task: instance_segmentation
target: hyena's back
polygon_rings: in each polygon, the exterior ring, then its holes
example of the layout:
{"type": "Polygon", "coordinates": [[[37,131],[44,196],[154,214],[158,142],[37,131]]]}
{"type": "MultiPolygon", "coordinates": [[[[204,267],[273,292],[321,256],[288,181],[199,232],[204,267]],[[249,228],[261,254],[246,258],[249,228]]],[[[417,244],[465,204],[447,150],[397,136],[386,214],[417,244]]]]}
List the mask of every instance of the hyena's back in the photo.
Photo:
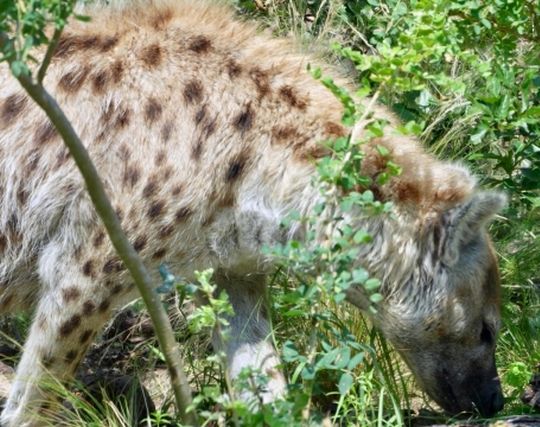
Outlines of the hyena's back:
{"type": "MultiPolygon", "coordinates": [[[[134,245],[147,261],[180,260],[192,266],[228,256],[227,247],[213,249],[202,236],[225,212],[241,205],[266,210],[269,217],[288,208],[291,196],[304,192],[310,181],[305,169],[324,152],[317,141],[345,133],[339,122],[341,108],[332,96],[305,73],[306,57],[294,56],[286,43],[259,36],[252,27],[232,20],[228,11],[219,7],[186,2],[174,5],[134,7],[129,11],[98,11],[90,23],[77,23],[67,26],[45,80],[45,86],[58,101],[88,149],[104,181],[110,197],[134,245]]],[[[1,191],[0,232],[0,280],[6,290],[0,298],[0,309],[6,310],[32,300],[36,289],[31,286],[38,262],[50,242],[72,248],[84,273],[93,279],[108,273],[124,274],[92,209],[78,171],[54,128],[3,67],[0,100],[0,185],[1,191]]]]}

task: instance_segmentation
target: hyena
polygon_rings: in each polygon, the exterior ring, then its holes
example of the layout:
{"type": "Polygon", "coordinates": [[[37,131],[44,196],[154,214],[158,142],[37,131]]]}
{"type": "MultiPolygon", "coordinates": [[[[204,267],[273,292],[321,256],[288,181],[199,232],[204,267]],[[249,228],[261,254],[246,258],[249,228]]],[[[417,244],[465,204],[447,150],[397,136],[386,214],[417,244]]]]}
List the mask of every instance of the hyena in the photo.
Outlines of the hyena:
{"type": "MultiPolygon", "coordinates": [[[[214,267],[216,284],[227,291],[235,312],[231,320],[231,338],[225,346],[231,377],[247,366],[270,374],[265,400],[280,398],[286,388],[276,352],[269,340],[269,318],[262,302],[270,262],[260,249],[303,235],[301,225],[281,228],[282,220],[291,212],[308,213],[321,195],[312,184],[316,160],[328,153],[319,141],[352,134],[361,139],[368,119],[350,129],[341,124],[342,104],[306,71],[307,64],[319,61],[288,43],[261,33],[252,25],[237,21],[226,7],[203,1],[148,0],[117,7],[94,6],[84,12],[92,16],[90,23],[71,22],[64,31],[44,82],[72,122],[93,159],[129,239],[151,271],[164,263],[188,279],[194,270],[214,267]]],[[[361,171],[374,179],[373,190],[379,199],[395,203],[393,215],[359,219],[357,226],[371,232],[374,241],[361,249],[358,262],[381,280],[384,299],[372,319],[401,354],[426,392],[450,413],[477,409],[486,416],[501,410],[503,399],[494,359],[496,337],[500,326],[498,263],[484,226],[505,204],[502,194],[478,190],[475,181],[463,166],[437,160],[423,151],[414,139],[396,134],[396,120],[382,106],[375,106],[374,117],[388,120],[387,135],[368,142],[361,171]],[[386,163],[376,146],[385,146],[404,172],[383,186],[375,184],[386,163]]],[[[44,395],[39,385],[48,375],[67,380],[114,309],[137,297],[136,289],[112,247],[90,201],[79,172],[55,129],[2,65],[0,104],[0,309],[2,313],[33,309],[33,320],[1,420],[3,426],[32,425],[31,415],[44,395]]],[[[348,301],[362,309],[368,307],[365,295],[357,288],[349,290],[348,301]]]]}

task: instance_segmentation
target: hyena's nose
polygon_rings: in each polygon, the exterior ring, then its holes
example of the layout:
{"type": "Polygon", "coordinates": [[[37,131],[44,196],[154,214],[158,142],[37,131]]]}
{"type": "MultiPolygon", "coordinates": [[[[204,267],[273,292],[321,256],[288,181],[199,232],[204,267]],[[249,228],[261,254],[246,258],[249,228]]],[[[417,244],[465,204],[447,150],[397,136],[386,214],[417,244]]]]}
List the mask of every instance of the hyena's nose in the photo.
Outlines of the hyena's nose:
{"type": "Polygon", "coordinates": [[[492,381],[492,382],[487,388],[489,389],[481,396],[483,397],[479,403],[478,408],[482,416],[487,417],[491,417],[503,409],[504,405],[504,398],[500,384],[498,378],[496,381],[492,381]]]}
{"type": "Polygon", "coordinates": [[[493,398],[493,403],[494,413],[498,413],[499,412],[503,409],[504,405],[504,397],[502,393],[502,391],[499,391],[496,395],[494,399],[493,398]]]}

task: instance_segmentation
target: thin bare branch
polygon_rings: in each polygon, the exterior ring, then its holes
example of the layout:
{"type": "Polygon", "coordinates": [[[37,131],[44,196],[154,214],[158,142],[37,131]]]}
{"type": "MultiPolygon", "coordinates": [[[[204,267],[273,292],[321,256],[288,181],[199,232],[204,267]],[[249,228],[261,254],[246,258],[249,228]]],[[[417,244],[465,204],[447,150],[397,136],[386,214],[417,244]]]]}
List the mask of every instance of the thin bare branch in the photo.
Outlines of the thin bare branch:
{"type": "Polygon", "coordinates": [[[52,37],[44,58],[38,71],[37,78],[38,84],[42,85],[45,74],[51,61],[59,41],[61,35],[63,30],[63,26],[59,28],[56,28],[52,37]]]}

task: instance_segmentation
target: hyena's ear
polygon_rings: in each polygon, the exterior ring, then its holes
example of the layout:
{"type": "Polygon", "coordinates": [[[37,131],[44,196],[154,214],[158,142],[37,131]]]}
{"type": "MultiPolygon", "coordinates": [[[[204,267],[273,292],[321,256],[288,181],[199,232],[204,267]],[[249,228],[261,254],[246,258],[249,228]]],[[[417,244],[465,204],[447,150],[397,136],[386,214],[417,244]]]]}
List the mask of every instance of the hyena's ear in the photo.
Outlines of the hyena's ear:
{"type": "Polygon", "coordinates": [[[468,201],[453,208],[444,214],[444,233],[447,237],[442,250],[442,260],[446,265],[451,266],[458,261],[460,252],[465,245],[474,239],[485,225],[499,212],[504,208],[507,202],[507,198],[503,193],[491,191],[475,193],[468,201]]]}

